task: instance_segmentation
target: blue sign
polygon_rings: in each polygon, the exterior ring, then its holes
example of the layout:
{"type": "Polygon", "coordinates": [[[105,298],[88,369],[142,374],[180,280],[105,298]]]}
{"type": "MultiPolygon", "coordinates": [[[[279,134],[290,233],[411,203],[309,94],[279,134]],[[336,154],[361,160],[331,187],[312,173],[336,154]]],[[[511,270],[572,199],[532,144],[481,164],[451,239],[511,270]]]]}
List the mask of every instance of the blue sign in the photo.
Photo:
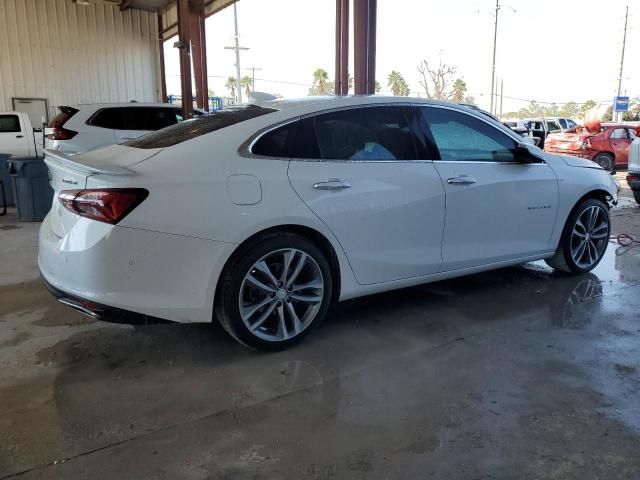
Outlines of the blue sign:
{"type": "Polygon", "coordinates": [[[629,97],[627,96],[618,96],[620,97],[615,97],[614,102],[614,111],[617,112],[627,112],[629,108],[629,97]]]}

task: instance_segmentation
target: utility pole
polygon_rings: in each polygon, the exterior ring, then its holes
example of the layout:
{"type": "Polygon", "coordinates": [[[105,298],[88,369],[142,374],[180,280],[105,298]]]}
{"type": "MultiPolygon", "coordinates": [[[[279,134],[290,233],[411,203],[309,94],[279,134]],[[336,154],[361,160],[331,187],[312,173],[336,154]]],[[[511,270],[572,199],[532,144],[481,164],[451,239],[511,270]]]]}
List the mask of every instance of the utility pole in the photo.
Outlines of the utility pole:
{"type": "Polygon", "coordinates": [[[501,80],[500,93],[500,94],[499,112],[500,112],[499,118],[501,118],[503,113],[503,90],[504,84],[503,77],[501,80]]]}
{"type": "Polygon", "coordinates": [[[246,70],[250,70],[252,73],[252,92],[256,91],[255,90],[255,71],[261,71],[262,69],[263,68],[253,66],[251,67],[246,68],[246,70]]]}
{"type": "Polygon", "coordinates": [[[223,48],[230,50],[235,50],[235,54],[236,60],[235,64],[236,70],[236,88],[238,99],[238,103],[242,103],[242,88],[241,81],[240,54],[240,50],[248,50],[248,47],[240,47],[239,44],[238,21],[237,14],[237,2],[234,2],[233,6],[234,10],[234,25],[235,31],[234,42],[234,46],[226,46],[223,48]]]}
{"type": "MultiPolygon", "coordinates": [[[[617,93],[617,97],[621,96],[621,88],[622,82],[624,61],[626,41],[628,20],[628,6],[627,4],[625,15],[624,29],[622,47],[620,64],[617,93]]],[[[614,112],[614,116],[617,113],[617,119],[619,122],[622,112],[614,112]]],[[[615,100],[614,102],[614,111],[615,109],[615,100]]]]}
{"type": "Polygon", "coordinates": [[[498,15],[500,8],[499,0],[496,0],[495,17],[494,31],[493,54],[492,67],[491,90],[490,109],[490,113],[495,114],[494,110],[495,90],[495,79],[496,57],[497,40],[498,20],[498,15]]]}

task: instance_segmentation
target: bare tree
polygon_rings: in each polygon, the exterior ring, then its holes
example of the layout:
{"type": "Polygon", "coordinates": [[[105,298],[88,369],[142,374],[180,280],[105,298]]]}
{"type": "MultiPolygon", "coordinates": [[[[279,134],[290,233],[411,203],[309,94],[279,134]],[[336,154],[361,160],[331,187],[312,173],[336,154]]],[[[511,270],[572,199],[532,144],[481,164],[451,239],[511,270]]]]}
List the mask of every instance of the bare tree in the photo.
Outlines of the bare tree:
{"type": "Polygon", "coordinates": [[[416,67],[422,78],[418,81],[429,99],[447,100],[453,96],[450,87],[451,82],[456,72],[457,67],[445,64],[440,60],[439,64],[436,68],[432,68],[429,64],[427,60],[424,60],[416,67]]]}

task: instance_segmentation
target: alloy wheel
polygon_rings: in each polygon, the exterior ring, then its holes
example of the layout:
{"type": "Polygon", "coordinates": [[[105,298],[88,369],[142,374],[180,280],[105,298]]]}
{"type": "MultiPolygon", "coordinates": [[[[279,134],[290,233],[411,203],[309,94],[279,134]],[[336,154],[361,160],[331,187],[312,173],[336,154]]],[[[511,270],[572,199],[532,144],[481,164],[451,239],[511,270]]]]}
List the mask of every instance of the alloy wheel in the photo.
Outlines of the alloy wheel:
{"type": "Polygon", "coordinates": [[[324,279],[320,268],[312,256],[299,249],[288,248],[274,251],[263,256],[249,269],[242,282],[239,294],[239,310],[242,320],[249,331],[258,338],[268,341],[283,341],[297,336],[311,324],[320,310],[324,294],[324,279]]]}
{"type": "Polygon", "coordinates": [[[597,263],[601,258],[606,248],[609,238],[609,225],[607,214],[601,206],[593,205],[585,209],[577,219],[572,232],[571,239],[571,252],[572,258],[576,265],[581,268],[588,269],[597,263]]]}

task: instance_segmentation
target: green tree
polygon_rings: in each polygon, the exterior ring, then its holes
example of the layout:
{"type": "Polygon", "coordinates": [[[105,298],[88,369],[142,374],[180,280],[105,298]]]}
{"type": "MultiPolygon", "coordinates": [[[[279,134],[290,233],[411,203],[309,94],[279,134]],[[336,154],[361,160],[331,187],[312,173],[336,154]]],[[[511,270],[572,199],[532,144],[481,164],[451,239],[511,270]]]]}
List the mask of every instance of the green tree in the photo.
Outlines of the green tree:
{"type": "Polygon", "coordinates": [[[325,95],[333,93],[333,86],[329,80],[328,74],[325,70],[321,68],[317,68],[313,73],[313,82],[312,86],[309,90],[309,95],[325,95]]]}
{"type": "Polygon", "coordinates": [[[374,87],[375,94],[380,93],[381,89],[381,84],[376,79],[374,87]]]}
{"type": "Polygon", "coordinates": [[[458,77],[453,84],[451,92],[449,95],[451,101],[458,103],[463,103],[466,97],[467,87],[466,82],[459,78],[458,77]]]}
{"type": "Polygon", "coordinates": [[[236,97],[236,78],[231,76],[229,76],[226,81],[225,83],[225,87],[229,90],[231,97],[235,99],[236,97]]]}
{"type": "Polygon", "coordinates": [[[402,75],[397,70],[392,70],[387,78],[387,86],[391,89],[393,96],[400,96],[401,92],[402,86],[405,81],[402,75]]]}
{"type": "Polygon", "coordinates": [[[560,115],[566,117],[573,118],[577,117],[580,111],[580,108],[576,102],[569,102],[562,106],[560,110],[560,115]]]}
{"type": "Polygon", "coordinates": [[[253,88],[253,82],[252,77],[248,76],[245,76],[241,78],[241,85],[244,90],[245,94],[247,98],[248,99],[253,88]]]}
{"type": "Polygon", "coordinates": [[[592,100],[588,100],[581,106],[579,111],[581,116],[584,116],[587,111],[597,106],[596,102],[592,100]]]}

